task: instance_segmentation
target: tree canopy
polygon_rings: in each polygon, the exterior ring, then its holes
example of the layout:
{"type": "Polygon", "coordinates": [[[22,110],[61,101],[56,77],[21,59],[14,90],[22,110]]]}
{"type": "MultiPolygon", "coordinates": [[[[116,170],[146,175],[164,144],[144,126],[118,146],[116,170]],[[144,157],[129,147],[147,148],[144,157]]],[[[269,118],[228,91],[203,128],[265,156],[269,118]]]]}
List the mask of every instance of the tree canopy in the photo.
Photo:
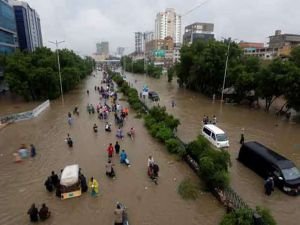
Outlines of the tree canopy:
{"type": "MultiPolygon", "coordinates": [[[[33,53],[27,53],[18,51],[8,56],[1,60],[1,63],[4,68],[4,75],[5,79],[9,85],[11,91],[23,97],[27,100],[35,100],[52,99],[57,98],[60,94],[60,88],[56,52],[53,52],[49,49],[44,47],[36,49],[33,53]]],[[[63,91],[65,92],[71,90],[78,84],[80,80],[84,78],[93,71],[94,65],[94,60],[89,57],[83,59],[72,51],[67,49],[59,50],[63,91]]]]}
{"type": "MultiPolygon", "coordinates": [[[[233,100],[238,103],[246,99],[251,103],[259,98],[264,99],[266,112],[268,111],[275,100],[280,96],[284,96],[287,101],[285,105],[289,108],[300,109],[300,102],[299,98],[300,88],[300,46],[293,49],[289,60],[277,58],[267,63],[263,63],[259,58],[246,56],[243,55],[241,49],[234,43],[230,43],[228,62],[227,75],[225,87],[232,87],[234,90],[233,100]]],[[[199,40],[188,46],[183,46],[181,50],[181,56],[180,63],[175,68],[179,85],[209,95],[215,94],[220,95],[222,90],[228,46],[228,40],[223,42],[211,40],[207,42],[199,40]]]]}

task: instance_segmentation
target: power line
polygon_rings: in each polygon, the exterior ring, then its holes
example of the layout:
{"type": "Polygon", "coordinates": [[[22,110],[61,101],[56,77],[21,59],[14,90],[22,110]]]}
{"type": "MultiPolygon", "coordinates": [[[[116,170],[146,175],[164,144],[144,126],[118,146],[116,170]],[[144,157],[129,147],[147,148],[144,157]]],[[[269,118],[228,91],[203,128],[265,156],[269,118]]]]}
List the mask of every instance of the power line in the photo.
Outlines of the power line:
{"type": "Polygon", "coordinates": [[[199,8],[210,1],[211,0],[207,0],[199,4],[185,13],[181,16],[183,17],[189,14],[195,10],[199,8]]]}

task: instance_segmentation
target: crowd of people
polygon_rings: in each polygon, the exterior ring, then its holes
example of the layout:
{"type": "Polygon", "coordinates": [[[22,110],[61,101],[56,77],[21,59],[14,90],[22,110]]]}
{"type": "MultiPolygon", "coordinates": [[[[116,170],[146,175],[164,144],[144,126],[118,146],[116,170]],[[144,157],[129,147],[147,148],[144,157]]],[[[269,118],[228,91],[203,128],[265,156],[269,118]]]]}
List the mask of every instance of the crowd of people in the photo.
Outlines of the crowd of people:
{"type": "MultiPolygon", "coordinates": [[[[125,137],[123,127],[126,120],[129,124],[128,117],[129,111],[127,107],[123,107],[118,100],[118,96],[114,89],[114,85],[111,79],[105,71],[103,73],[103,80],[100,82],[105,86],[94,86],[95,94],[100,96],[97,104],[88,103],[86,108],[87,112],[91,117],[95,113],[98,119],[104,122],[104,132],[111,133],[115,128],[115,135],[116,141],[114,145],[110,143],[107,148],[107,160],[105,164],[105,173],[107,177],[114,179],[116,178],[116,173],[114,161],[115,157],[119,158],[120,163],[130,168],[131,164],[129,160],[127,151],[123,147],[121,148],[119,141],[122,141],[125,137]],[[113,114],[115,125],[114,129],[110,122],[111,114],[113,114]]],[[[63,194],[65,193],[65,187],[61,183],[61,177],[63,173],[63,169],[58,174],[53,171],[51,173],[46,179],[44,183],[45,189],[50,193],[54,192],[58,198],[63,198],[63,194]]],[[[81,192],[89,192],[92,197],[97,197],[99,192],[99,183],[94,176],[89,177],[88,184],[86,177],[82,174],[81,169],[79,169],[78,182],[81,192]]],[[[48,219],[51,213],[45,203],[39,211],[33,203],[28,211],[31,222],[48,219]]],[[[153,157],[149,156],[147,164],[147,173],[150,179],[157,184],[157,180],[159,169],[158,165],[154,161],[153,157]]],[[[124,208],[121,204],[118,203],[114,213],[116,217],[115,220],[115,224],[123,224],[124,208]]],[[[76,122],[73,116],[79,116],[79,109],[76,105],[73,110],[67,114],[67,122],[70,128],[76,122]]],[[[134,127],[130,125],[130,129],[125,134],[133,141],[136,135],[136,131],[134,127]]],[[[73,147],[74,143],[69,132],[64,140],[71,149],[73,147]]],[[[93,123],[92,130],[95,134],[101,132],[97,124],[98,123],[93,123]]],[[[31,155],[33,158],[36,154],[35,147],[31,144],[31,155]]],[[[26,147],[22,146],[20,149],[20,156],[27,155],[27,153],[23,153],[26,147]]],[[[93,93],[88,90],[86,92],[89,99],[93,93]]]]}
{"type": "Polygon", "coordinates": [[[209,117],[210,116],[204,115],[203,117],[203,121],[202,119],[203,124],[212,124],[216,125],[217,123],[217,117],[214,115],[213,115],[211,120],[209,117]]]}

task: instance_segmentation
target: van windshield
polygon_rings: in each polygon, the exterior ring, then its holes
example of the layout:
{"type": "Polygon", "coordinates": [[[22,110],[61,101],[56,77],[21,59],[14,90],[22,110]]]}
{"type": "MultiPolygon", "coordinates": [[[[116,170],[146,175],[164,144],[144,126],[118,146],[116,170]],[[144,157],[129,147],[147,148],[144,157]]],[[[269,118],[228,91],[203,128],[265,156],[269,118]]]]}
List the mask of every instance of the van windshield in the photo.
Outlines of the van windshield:
{"type": "Polygon", "coordinates": [[[283,175],[285,179],[286,180],[294,180],[300,178],[300,174],[299,170],[295,167],[291,167],[293,168],[283,169],[282,170],[283,175]]]}
{"type": "Polygon", "coordinates": [[[220,142],[227,141],[228,140],[226,135],[224,134],[216,134],[217,141],[222,141],[220,142]]]}

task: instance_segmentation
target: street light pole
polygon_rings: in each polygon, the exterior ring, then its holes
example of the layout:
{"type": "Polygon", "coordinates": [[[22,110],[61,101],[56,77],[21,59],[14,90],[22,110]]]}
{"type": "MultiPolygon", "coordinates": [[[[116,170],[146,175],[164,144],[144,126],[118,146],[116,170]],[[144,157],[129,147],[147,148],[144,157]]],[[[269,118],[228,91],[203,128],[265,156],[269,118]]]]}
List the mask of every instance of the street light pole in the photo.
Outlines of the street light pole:
{"type": "Polygon", "coordinates": [[[230,48],[231,42],[231,38],[229,38],[229,41],[227,50],[227,54],[225,66],[224,76],[222,90],[221,99],[221,103],[223,103],[223,99],[225,84],[227,72],[228,63],[229,55],[230,48]]]}
{"type": "Polygon", "coordinates": [[[64,99],[63,95],[62,82],[60,67],[60,60],[59,56],[58,45],[66,41],[62,41],[58,42],[57,39],[55,42],[49,41],[51,43],[56,45],[57,60],[58,66],[58,70],[60,82],[60,88],[62,100],[62,104],[64,104],[64,99]]]}

